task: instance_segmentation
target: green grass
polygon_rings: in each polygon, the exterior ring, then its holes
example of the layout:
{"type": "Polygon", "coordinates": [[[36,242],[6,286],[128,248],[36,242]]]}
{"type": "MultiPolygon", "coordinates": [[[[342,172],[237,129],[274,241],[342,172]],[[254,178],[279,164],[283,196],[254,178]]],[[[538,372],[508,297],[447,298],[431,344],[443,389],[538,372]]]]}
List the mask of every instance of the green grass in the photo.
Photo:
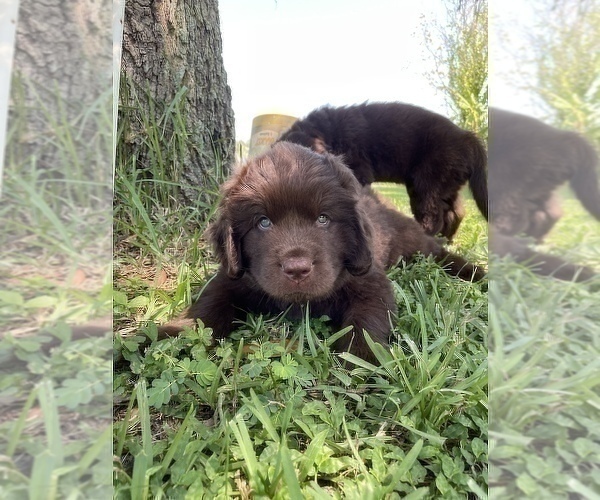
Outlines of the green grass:
{"type": "MultiPolygon", "coordinates": [[[[188,149],[196,148],[185,129],[184,109],[186,89],[182,89],[164,109],[160,109],[146,91],[136,95],[134,102],[139,103],[142,99],[152,111],[146,115],[124,106],[120,106],[117,138],[114,201],[114,222],[115,248],[128,250],[117,254],[129,255],[134,251],[139,255],[150,255],[160,260],[168,260],[167,255],[192,249],[189,238],[198,239],[213,208],[213,202],[225,175],[222,165],[217,164],[203,186],[193,186],[181,183],[188,149]],[[185,197],[193,199],[195,203],[185,204],[180,201],[185,197]],[[131,122],[141,118],[143,123],[132,126],[131,122]]],[[[133,87],[125,84],[126,79],[123,75],[121,93],[130,93],[133,87]]]]}
{"type": "MultiPolygon", "coordinates": [[[[112,471],[116,498],[299,498],[486,498],[488,485],[488,376],[490,383],[490,495],[505,498],[597,498],[600,493],[599,379],[598,375],[600,307],[595,284],[572,284],[539,277],[507,260],[491,260],[489,354],[488,361],[488,284],[470,284],[448,277],[428,258],[389,271],[399,308],[390,350],[373,345],[379,363],[375,366],[347,354],[332,354],[330,347],[337,335],[324,318],[291,323],[275,317],[251,316],[232,336],[214,347],[209,329],[190,330],[178,338],[153,343],[141,353],[139,343],[156,335],[154,321],[162,323],[192,301],[217,266],[201,235],[214,212],[214,185],[191,207],[178,203],[179,184],[163,175],[166,162],[176,173],[186,135],[176,126],[180,119],[179,96],[150,128],[176,132],[170,137],[149,134],[143,148],[162,148],[149,165],[139,165],[135,154],[121,154],[115,176],[115,291],[111,289],[106,257],[111,242],[106,197],[109,188],[106,175],[89,168],[111,141],[102,135],[97,150],[82,148],[84,133],[92,125],[103,131],[110,120],[99,100],[70,124],[64,115],[47,116],[50,133],[44,147],[57,153],[64,168],[54,171],[19,151],[19,120],[11,131],[0,215],[0,233],[5,253],[0,269],[5,286],[0,292],[0,325],[5,333],[0,341],[2,417],[0,421],[2,492],[8,498],[107,498],[111,486],[107,478],[112,471]],[[115,317],[115,350],[124,357],[113,377],[114,421],[112,437],[107,423],[111,367],[105,338],[71,340],[71,326],[105,313],[112,301],[115,317]],[[111,436],[117,462],[109,461],[111,436]],[[51,352],[43,347],[58,338],[51,352]]],[[[541,248],[600,270],[600,233],[598,225],[565,190],[565,215],[541,248]]],[[[452,248],[475,262],[486,262],[487,230],[466,190],[467,215],[452,248]]],[[[405,212],[409,208],[403,188],[382,183],[376,187],[405,212]]],[[[222,181],[222,168],[217,166],[214,184],[222,181]]]]}

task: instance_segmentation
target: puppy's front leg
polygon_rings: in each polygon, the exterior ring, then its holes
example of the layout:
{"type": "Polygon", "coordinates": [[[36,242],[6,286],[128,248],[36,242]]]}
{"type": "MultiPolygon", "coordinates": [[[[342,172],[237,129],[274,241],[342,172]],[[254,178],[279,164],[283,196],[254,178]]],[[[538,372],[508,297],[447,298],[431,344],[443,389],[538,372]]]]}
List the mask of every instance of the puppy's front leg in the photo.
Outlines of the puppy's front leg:
{"type": "Polygon", "coordinates": [[[197,301],[193,304],[179,317],[159,327],[159,338],[163,338],[177,335],[186,327],[194,328],[199,318],[206,327],[210,327],[213,331],[213,336],[218,339],[226,337],[233,329],[233,323],[238,312],[235,305],[242,286],[239,281],[230,279],[221,268],[216,276],[208,283],[197,301]]]}
{"type": "Polygon", "coordinates": [[[380,271],[373,271],[363,276],[354,278],[350,284],[345,289],[345,307],[342,313],[341,322],[341,327],[354,326],[353,330],[338,341],[334,347],[339,351],[347,351],[370,362],[377,362],[364,336],[363,331],[367,331],[374,341],[387,347],[391,330],[391,316],[396,315],[397,310],[391,285],[385,274],[380,271]]]}

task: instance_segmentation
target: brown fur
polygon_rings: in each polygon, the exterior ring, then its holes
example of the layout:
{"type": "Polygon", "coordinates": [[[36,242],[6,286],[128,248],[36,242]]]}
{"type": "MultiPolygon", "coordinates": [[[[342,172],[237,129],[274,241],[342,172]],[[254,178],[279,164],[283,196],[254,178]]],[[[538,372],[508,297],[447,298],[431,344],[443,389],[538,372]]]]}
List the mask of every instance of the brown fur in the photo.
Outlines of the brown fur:
{"type": "Polygon", "coordinates": [[[391,102],[387,103],[372,103],[336,108],[326,106],[315,110],[303,119],[295,123],[280,139],[309,147],[318,152],[328,152],[342,156],[363,186],[377,180],[404,183],[410,196],[411,208],[416,219],[430,235],[441,234],[449,239],[455,234],[463,217],[463,209],[458,190],[468,181],[480,211],[487,219],[487,203],[486,156],[485,149],[475,135],[458,127],[445,117],[422,108],[402,103],[391,102]]]}
{"type": "Polygon", "coordinates": [[[354,330],[339,341],[335,348],[348,351],[367,359],[373,358],[362,334],[364,328],[375,341],[386,345],[391,330],[390,321],[396,310],[393,292],[384,270],[402,259],[409,259],[418,253],[431,254],[446,265],[449,272],[465,279],[482,279],[483,272],[459,257],[448,253],[412,219],[383,204],[368,187],[361,187],[351,171],[335,155],[319,154],[301,146],[281,141],[266,153],[241,166],[223,187],[217,220],[208,231],[221,263],[219,272],[208,284],[198,300],[184,313],[183,317],[162,327],[161,335],[174,335],[186,325],[193,326],[197,318],[213,329],[215,338],[223,338],[232,331],[234,321],[245,318],[246,311],[273,314],[288,310],[288,317],[300,317],[302,305],[309,303],[311,316],[329,315],[336,327],[354,326],[354,330]]]}

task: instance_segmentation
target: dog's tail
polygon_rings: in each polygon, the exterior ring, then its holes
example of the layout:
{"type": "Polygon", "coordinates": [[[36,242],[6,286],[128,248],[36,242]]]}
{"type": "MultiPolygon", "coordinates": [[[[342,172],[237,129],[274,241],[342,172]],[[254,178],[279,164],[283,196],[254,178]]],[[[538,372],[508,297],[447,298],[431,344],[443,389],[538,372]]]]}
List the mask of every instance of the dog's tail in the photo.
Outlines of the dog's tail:
{"type": "Polygon", "coordinates": [[[467,137],[469,141],[470,153],[470,171],[469,186],[478,208],[485,218],[488,219],[488,196],[487,173],[487,153],[481,141],[473,134],[469,133],[467,137]]]}
{"type": "Polygon", "coordinates": [[[597,164],[598,166],[598,156],[593,146],[586,140],[578,134],[569,134],[568,140],[570,144],[568,146],[577,152],[574,157],[576,172],[570,180],[570,185],[577,197],[588,212],[593,215],[596,219],[600,220],[600,191],[598,185],[597,164]]]}

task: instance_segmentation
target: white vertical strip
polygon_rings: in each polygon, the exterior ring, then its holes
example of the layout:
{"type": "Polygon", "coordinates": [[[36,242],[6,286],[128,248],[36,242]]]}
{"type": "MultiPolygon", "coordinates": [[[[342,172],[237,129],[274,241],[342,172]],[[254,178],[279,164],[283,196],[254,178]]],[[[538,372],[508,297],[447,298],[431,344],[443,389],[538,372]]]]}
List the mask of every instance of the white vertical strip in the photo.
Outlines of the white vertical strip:
{"type": "Polygon", "coordinates": [[[0,0],[0,194],[2,187],[2,176],[4,161],[4,150],[5,146],[9,96],[13,58],[15,43],[15,37],[19,4],[19,0],[0,0]]]}

